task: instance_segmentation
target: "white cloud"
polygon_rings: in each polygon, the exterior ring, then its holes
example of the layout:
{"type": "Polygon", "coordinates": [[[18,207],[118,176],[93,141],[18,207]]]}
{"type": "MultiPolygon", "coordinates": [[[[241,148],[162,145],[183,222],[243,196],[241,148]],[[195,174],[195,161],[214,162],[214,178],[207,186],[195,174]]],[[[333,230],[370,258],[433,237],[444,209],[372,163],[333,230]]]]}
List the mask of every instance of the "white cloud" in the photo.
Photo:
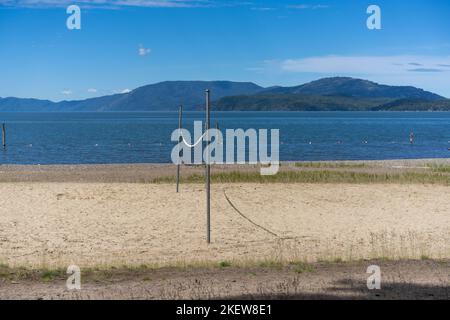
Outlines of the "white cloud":
{"type": "Polygon", "coordinates": [[[132,90],[127,88],[126,89],[122,89],[114,90],[111,92],[114,94],[124,94],[132,92],[132,90]]]}
{"type": "Polygon", "coordinates": [[[400,56],[337,56],[332,55],[326,56],[309,57],[297,59],[290,59],[279,61],[268,61],[265,65],[277,65],[280,70],[285,72],[334,74],[338,73],[353,74],[402,74],[414,72],[419,72],[423,73],[430,72],[443,72],[450,71],[438,66],[450,63],[450,57],[418,56],[398,55],[400,56]],[[413,67],[419,65],[424,67],[419,68],[413,67]],[[413,66],[411,61],[414,61],[413,66]]]}
{"type": "MultiPolygon", "coordinates": [[[[75,2],[82,7],[97,8],[109,8],[132,7],[178,8],[208,7],[214,5],[208,0],[112,0],[108,1],[104,0],[79,0],[75,2]]],[[[71,0],[0,0],[0,6],[23,7],[66,7],[74,2],[71,0]]]]}
{"type": "Polygon", "coordinates": [[[86,91],[89,93],[97,93],[98,90],[94,88],[90,88],[86,91]]]}
{"type": "Polygon", "coordinates": [[[307,9],[325,9],[331,7],[328,5],[324,5],[320,4],[316,5],[299,4],[297,5],[288,5],[287,8],[294,9],[304,10],[307,9]]]}
{"type": "Polygon", "coordinates": [[[66,95],[71,95],[72,93],[72,91],[70,90],[65,90],[61,91],[61,94],[66,95]]]}
{"type": "Polygon", "coordinates": [[[258,11],[271,11],[276,10],[276,8],[270,7],[252,7],[251,10],[258,11]]]}
{"type": "Polygon", "coordinates": [[[145,48],[141,45],[138,50],[139,57],[140,56],[145,56],[151,53],[151,49],[147,48],[145,48]]]}

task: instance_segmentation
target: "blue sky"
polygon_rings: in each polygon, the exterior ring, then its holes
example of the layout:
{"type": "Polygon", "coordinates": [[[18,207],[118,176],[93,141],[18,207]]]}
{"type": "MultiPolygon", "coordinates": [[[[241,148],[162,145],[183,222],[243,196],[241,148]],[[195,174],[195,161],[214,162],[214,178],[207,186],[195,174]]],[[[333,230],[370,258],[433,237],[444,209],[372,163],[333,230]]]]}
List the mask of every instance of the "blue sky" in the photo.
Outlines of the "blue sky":
{"type": "Polygon", "coordinates": [[[450,0],[373,0],[273,1],[167,0],[66,1],[62,0],[0,0],[0,97],[13,96],[57,100],[82,99],[131,90],[142,85],[168,80],[218,80],[251,81],[263,86],[280,85],[295,85],[328,76],[353,76],[393,85],[414,85],[450,97],[450,0]],[[382,16],[382,30],[370,30],[366,27],[367,7],[372,4],[380,5],[382,16]],[[81,6],[81,30],[68,30],[66,26],[67,6],[74,3],[81,6]]]}

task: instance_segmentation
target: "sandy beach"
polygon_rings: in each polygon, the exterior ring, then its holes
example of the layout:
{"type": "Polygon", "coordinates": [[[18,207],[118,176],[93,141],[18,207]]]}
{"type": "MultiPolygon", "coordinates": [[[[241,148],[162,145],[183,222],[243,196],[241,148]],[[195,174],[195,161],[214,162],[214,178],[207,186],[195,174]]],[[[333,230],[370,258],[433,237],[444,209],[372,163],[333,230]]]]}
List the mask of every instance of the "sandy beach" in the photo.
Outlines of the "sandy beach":
{"type": "Polygon", "coordinates": [[[316,183],[270,184],[246,183],[212,184],[212,245],[205,244],[205,196],[203,184],[183,184],[178,195],[173,184],[113,182],[73,182],[0,182],[0,205],[0,262],[13,267],[47,268],[64,267],[73,264],[84,267],[191,265],[228,261],[244,265],[253,261],[294,261],[351,260],[381,258],[407,259],[428,258],[441,259],[450,258],[450,187],[445,185],[407,184],[337,184],[316,183]]]}

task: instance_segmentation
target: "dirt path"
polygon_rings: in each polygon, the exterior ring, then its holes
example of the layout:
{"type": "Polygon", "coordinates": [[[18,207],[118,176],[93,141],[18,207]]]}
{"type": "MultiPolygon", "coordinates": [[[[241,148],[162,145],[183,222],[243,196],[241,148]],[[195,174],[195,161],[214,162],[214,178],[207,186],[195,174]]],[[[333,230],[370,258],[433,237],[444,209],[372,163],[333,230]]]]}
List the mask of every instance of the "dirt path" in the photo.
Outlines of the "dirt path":
{"type": "Polygon", "coordinates": [[[81,291],[70,291],[66,289],[65,278],[58,278],[43,283],[41,279],[9,281],[4,278],[0,281],[0,299],[214,299],[218,298],[233,299],[450,299],[450,261],[428,261],[399,261],[395,262],[377,261],[368,261],[349,264],[327,264],[295,265],[277,268],[273,267],[237,268],[233,267],[202,269],[168,269],[123,271],[119,270],[104,272],[90,273],[81,277],[81,291]],[[371,265],[379,265],[381,270],[381,290],[371,290],[367,289],[367,268],[371,265]]]}

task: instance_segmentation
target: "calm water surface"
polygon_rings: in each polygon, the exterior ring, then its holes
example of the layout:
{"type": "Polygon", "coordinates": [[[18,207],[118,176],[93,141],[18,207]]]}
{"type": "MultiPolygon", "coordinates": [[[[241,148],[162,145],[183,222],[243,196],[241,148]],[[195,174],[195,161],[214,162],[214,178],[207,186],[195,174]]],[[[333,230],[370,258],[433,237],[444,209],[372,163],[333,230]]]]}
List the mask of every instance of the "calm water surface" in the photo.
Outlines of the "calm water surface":
{"type": "MultiPolygon", "coordinates": [[[[280,161],[306,160],[359,160],[433,158],[450,158],[450,113],[412,112],[218,112],[212,114],[212,126],[218,121],[220,129],[255,128],[280,129],[280,161]],[[409,134],[412,130],[415,135],[415,144],[409,144],[409,134]]],[[[5,122],[7,127],[7,148],[0,151],[0,164],[58,164],[131,163],[168,163],[174,143],[170,141],[171,132],[178,127],[178,113],[164,112],[150,112],[146,113],[0,113],[0,122],[5,122]]],[[[191,131],[194,120],[202,120],[205,114],[198,112],[187,112],[182,125],[191,131]]]]}

